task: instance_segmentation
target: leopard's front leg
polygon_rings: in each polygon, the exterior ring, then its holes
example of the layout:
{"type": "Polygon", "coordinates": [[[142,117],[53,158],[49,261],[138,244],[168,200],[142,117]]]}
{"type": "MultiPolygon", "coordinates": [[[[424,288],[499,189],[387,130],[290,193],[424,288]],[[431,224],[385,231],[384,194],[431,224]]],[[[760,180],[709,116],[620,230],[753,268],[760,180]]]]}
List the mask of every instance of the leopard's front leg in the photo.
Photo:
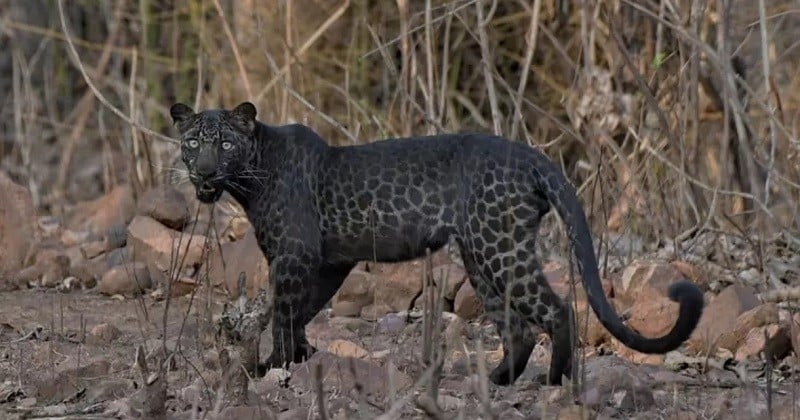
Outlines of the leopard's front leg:
{"type": "Polygon", "coordinates": [[[263,368],[285,367],[291,362],[298,363],[309,358],[315,350],[307,341],[304,328],[313,315],[309,314],[309,304],[314,286],[313,282],[319,269],[319,262],[320,258],[313,248],[299,242],[290,248],[294,251],[279,254],[270,265],[270,281],[273,285],[274,296],[272,329],[273,343],[272,352],[265,362],[263,368]]]}
{"type": "Polygon", "coordinates": [[[259,239],[265,252],[268,256],[270,270],[269,279],[274,294],[272,326],[273,345],[271,354],[261,367],[265,369],[277,367],[286,367],[291,362],[301,362],[309,358],[315,350],[306,339],[305,326],[313,317],[311,306],[322,261],[322,236],[309,205],[303,205],[305,200],[297,200],[292,203],[295,208],[291,211],[282,211],[273,209],[275,213],[284,216],[274,218],[267,228],[261,232],[263,240],[259,239]]]}

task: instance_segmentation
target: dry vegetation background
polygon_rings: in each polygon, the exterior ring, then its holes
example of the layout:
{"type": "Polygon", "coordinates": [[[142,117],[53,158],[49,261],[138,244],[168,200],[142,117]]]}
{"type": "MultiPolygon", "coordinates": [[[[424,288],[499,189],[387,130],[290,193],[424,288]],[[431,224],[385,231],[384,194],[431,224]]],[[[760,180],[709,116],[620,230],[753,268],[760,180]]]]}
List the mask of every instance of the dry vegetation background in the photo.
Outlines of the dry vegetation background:
{"type": "Polygon", "coordinates": [[[200,108],[231,107],[247,99],[257,105],[260,120],[270,124],[300,122],[310,125],[333,145],[362,143],[388,137],[460,131],[493,132],[543,148],[578,187],[598,240],[621,238],[657,246],[686,238],[701,230],[745,235],[754,249],[776,237],[798,239],[800,191],[800,107],[800,4],[791,0],[583,0],[395,0],[140,0],[136,2],[89,0],[0,0],[0,169],[29,189],[40,214],[62,215],[76,202],[94,199],[119,184],[130,184],[138,195],[153,185],[179,181],[182,165],[167,109],[177,100],[200,108]]]}
{"type": "Polygon", "coordinates": [[[696,226],[762,233],[797,229],[798,178],[798,40],[800,36],[796,3],[787,0],[655,1],[595,1],[535,0],[531,1],[201,0],[120,2],[79,0],[65,2],[63,24],[54,0],[6,0],[0,6],[2,24],[0,157],[3,169],[32,189],[37,206],[56,213],[63,203],[95,197],[115,183],[130,182],[138,189],[164,181],[177,162],[178,148],[153,134],[134,129],[114,111],[162,135],[173,136],[166,109],[176,100],[205,107],[230,107],[246,99],[256,103],[261,120],[275,125],[297,121],[311,125],[333,144],[368,142],[382,137],[466,130],[495,132],[542,147],[580,188],[596,227],[637,234],[650,239],[674,237],[696,226]],[[98,92],[93,93],[79,70],[81,65],[98,92]],[[71,38],[80,60],[69,52],[66,33],[71,38]]]}

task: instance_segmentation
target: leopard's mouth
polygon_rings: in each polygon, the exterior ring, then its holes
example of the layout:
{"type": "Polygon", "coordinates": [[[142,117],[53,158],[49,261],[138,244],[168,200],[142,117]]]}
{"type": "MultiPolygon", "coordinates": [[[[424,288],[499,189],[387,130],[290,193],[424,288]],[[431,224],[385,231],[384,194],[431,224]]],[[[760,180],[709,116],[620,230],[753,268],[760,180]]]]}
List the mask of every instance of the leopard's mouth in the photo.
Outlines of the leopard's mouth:
{"type": "Polygon", "coordinates": [[[222,193],[222,189],[208,182],[205,182],[201,184],[196,186],[196,195],[199,201],[208,204],[215,202],[221,197],[222,193]]]}

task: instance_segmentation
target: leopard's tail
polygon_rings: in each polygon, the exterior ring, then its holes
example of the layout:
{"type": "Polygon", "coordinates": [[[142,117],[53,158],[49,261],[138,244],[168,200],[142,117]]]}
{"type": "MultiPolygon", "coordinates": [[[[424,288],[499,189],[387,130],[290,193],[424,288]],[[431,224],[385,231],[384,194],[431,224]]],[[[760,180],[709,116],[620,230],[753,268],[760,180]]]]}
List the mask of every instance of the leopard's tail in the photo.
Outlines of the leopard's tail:
{"type": "Polygon", "coordinates": [[[606,298],[601,284],[596,257],[586,217],[578,199],[575,189],[555,164],[549,163],[554,176],[543,177],[542,181],[545,194],[566,225],[569,240],[577,259],[578,268],[583,280],[589,303],[604,327],[615,337],[628,347],[642,353],[662,354],[678,348],[683,342],[689,338],[699,321],[704,305],[703,293],[695,284],[687,281],[675,283],[668,290],[668,297],[680,304],[679,314],[676,323],[666,335],[655,338],[647,338],[632,330],[624,324],[606,298]]]}

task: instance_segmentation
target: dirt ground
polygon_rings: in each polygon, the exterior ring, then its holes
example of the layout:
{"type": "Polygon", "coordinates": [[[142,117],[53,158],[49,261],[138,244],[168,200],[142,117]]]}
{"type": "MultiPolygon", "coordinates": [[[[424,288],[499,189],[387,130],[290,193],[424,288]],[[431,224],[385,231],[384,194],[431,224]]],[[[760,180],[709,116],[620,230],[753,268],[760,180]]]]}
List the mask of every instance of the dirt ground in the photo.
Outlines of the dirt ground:
{"type": "MultiPolygon", "coordinates": [[[[173,299],[164,325],[164,302],[147,297],[125,300],[113,299],[90,292],[62,293],[28,290],[0,294],[0,413],[3,418],[130,418],[142,391],[142,378],[133,364],[136,346],[143,345],[151,361],[157,357],[167,330],[167,349],[175,351],[168,376],[168,418],[319,418],[318,383],[308,366],[320,362],[328,371],[322,381],[326,413],[332,418],[374,418],[395,408],[398,418],[427,418],[415,400],[428,392],[414,384],[424,370],[420,362],[422,318],[394,316],[371,322],[355,318],[331,317],[328,309],[307,328],[310,341],[320,350],[334,342],[352,343],[369,352],[354,368],[342,358],[322,349],[310,362],[292,366],[288,383],[282,386],[279,371],[251,381],[248,408],[214,414],[214,390],[220,386],[219,360],[204,331],[205,292],[173,299]],[[394,391],[386,381],[391,375],[394,391]]],[[[544,387],[533,384],[532,378],[546,369],[550,346],[545,340],[536,350],[525,373],[513,386],[499,387],[483,382],[487,389],[480,391],[480,374],[470,374],[472,368],[464,363],[446,363],[438,389],[441,418],[525,418],[529,419],[628,418],[711,419],[734,418],[767,418],[766,382],[751,371],[752,380],[742,383],[732,368],[711,368],[702,376],[692,367],[675,372],[661,366],[635,365],[615,356],[589,356],[581,398],[585,411],[573,404],[567,387],[544,387]]],[[[796,390],[791,376],[774,381],[771,394],[774,418],[793,418],[800,405],[792,403],[796,390]]],[[[488,364],[500,340],[487,324],[476,321],[465,326],[467,337],[484,333],[488,364]]],[[[222,298],[212,298],[212,311],[219,314],[222,298]]]]}

